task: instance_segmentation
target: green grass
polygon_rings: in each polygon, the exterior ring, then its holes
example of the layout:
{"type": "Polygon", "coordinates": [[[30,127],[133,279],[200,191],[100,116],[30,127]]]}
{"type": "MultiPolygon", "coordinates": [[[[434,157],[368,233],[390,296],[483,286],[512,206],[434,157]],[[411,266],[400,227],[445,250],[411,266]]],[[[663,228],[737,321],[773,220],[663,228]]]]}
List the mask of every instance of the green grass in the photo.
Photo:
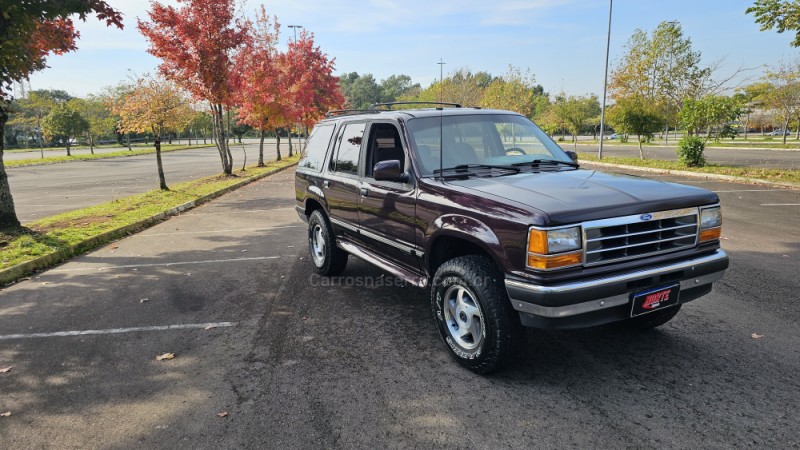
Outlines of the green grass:
{"type": "MultiPolygon", "coordinates": [[[[5,167],[15,167],[48,164],[77,161],[134,156],[150,154],[155,153],[155,149],[151,146],[150,148],[133,150],[122,150],[114,152],[99,153],[93,154],[82,154],[70,156],[47,156],[44,158],[34,158],[19,160],[14,160],[4,161],[5,167]]],[[[210,147],[210,145],[196,145],[194,146],[171,144],[162,145],[162,153],[197,148],[210,147]]]]}
{"type": "MultiPolygon", "coordinates": [[[[218,175],[173,185],[169,191],[158,190],[126,197],[102,204],[65,213],[28,223],[22,231],[14,233],[0,233],[0,270],[56,252],[73,252],[73,247],[82,245],[85,241],[125,226],[134,225],[177,206],[203,197],[252,177],[280,168],[287,167],[297,162],[298,156],[277,161],[270,162],[264,167],[251,166],[244,172],[240,171],[230,177],[218,175]]],[[[87,251],[103,242],[84,245],[78,252],[87,251]]]]}
{"type": "Polygon", "coordinates": [[[677,161],[670,161],[650,159],[642,160],[638,158],[606,156],[600,161],[595,154],[585,153],[579,153],[579,161],[590,161],[633,166],[668,170],[678,170],[702,173],[726,175],[764,180],[768,181],[794,183],[800,183],[800,170],[765,169],[708,164],[703,167],[689,167],[677,161]]]}

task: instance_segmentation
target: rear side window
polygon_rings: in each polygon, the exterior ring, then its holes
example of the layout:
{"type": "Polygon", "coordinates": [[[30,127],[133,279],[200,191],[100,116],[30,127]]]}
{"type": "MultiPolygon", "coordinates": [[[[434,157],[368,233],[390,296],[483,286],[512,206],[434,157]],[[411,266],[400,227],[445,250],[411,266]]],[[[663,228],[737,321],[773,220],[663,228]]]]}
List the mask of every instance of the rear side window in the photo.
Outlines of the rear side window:
{"type": "Polygon", "coordinates": [[[298,167],[310,169],[318,172],[322,170],[323,164],[327,151],[334,129],[334,124],[327,124],[314,127],[306,145],[305,151],[298,164],[298,167]]]}
{"type": "Polygon", "coordinates": [[[366,123],[353,123],[345,125],[341,133],[335,155],[331,162],[331,170],[344,173],[358,175],[358,165],[365,127],[366,123]]]}

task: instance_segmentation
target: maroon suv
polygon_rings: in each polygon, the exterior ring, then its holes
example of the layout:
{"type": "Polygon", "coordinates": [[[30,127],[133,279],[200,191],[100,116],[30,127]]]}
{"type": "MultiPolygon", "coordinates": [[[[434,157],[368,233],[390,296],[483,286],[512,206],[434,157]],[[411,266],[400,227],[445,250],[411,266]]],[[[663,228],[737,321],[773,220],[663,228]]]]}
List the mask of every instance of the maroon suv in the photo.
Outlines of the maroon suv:
{"type": "Polygon", "coordinates": [[[488,373],[509,357],[525,326],[554,329],[581,328],[619,321],[624,326],[643,331],[664,324],[677,314],[683,304],[709,293],[728,265],[728,257],[720,247],[721,213],[717,195],[709,190],[646,179],[580,169],[572,152],[565,152],[529,119],[513,112],[456,107],[393,110],[384,104],[371,111],[339,111],[315,125],[296,172],[296,209],[308,225],[310,256],[317,272],[325,277],[342,273],[351,253],[416,286],[430,289],[433,315],[448,350],[458,362],[478,373],[488,373]]]}

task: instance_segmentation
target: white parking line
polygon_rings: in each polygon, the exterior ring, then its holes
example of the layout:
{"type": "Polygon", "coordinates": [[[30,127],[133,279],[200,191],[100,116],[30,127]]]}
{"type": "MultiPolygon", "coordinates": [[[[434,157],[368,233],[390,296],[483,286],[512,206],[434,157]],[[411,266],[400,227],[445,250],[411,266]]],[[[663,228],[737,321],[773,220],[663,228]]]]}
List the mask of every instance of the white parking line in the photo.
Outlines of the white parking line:
{"type": "Polygon", "coordinates": [[[744,190],[722,190],[716,191],[714,192],[721,193],[729,193],[750,192],[788,192],[791,190],[785,189],[750,189],[744,190]]]}
{"type": "Polygon", "coordinates": [[[761,206],[800,206],[800,203],[775,203],[773,204],[761,204],[761,206]]]}
{"type": "Polygon", "coordinates": [[[115,334],[148,331],[161,331],[191,329],[219,328],[236,326],[236,322],[216,322],[214,323],[188,324],[180,324],[172,325],[108,329],[94,330],[66,331],[43,333],[20,334],[0,335],[0,340],[24,339],[35,338],[61,337],[92,335],[115,334]]]}
{"type": "Polygon", "coordinates": [[[192,231],[169,233],[140,233],[141,236],[167,236],[189,234],[197,234],[220,233],[238,232],[245,231],[267,231],[273,229],[293,228],[297,228],[299,225],[288,225],[286,226],[264,227],[255,228],[235,229],[216,230],[200,231],[192,231]]]}
{"type": "Polygon", "coordinates": [[[208,264],[221,263],[240,262],[264,260],[278,259],[282,256],[270,256],[266,257],[257,257],[243,258],[223,259],[213,260],[191,261],[160,263],[138,264],[110,266],[90,267],[54,269],[47,272],[49,273],[66,272],[95,271],[134,268],[153,267],[165,267],[185,265],[208,264]]]}

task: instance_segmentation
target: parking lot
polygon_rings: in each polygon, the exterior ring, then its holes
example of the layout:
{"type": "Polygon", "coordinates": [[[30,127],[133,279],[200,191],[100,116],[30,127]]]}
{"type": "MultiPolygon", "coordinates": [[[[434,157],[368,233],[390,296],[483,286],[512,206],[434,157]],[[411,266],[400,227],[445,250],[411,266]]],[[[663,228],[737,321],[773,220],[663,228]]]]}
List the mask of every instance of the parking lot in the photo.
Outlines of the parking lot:
{"type": "Polygon", "coordinates": [[[800,306],[797,302],[800,289],[800,192],[670,176],[659,177],[719,191],[724,213],[723,246],[731,255],[731,267],[709,296],[684,306],[678,318],[653,333],[634,335],[610,328],[566,332],[528,331],[520,357],[501,373],[488,377],[476,376],[450,360],[434,328],[426,291],[390,284],[381,271],[353,257],[341,278],[330,280],[314,277],[307,256],[306,229],[294,211],[293,171],[289,170],[234,192],[208,204],[0,291],[0,370],[0,407],[0,441],[5,448],[428,448],[635,447],[800,447],[800,380],[800,306]],[[164,353],[174,353],[175,359],[155,360],[164,353]]]}

